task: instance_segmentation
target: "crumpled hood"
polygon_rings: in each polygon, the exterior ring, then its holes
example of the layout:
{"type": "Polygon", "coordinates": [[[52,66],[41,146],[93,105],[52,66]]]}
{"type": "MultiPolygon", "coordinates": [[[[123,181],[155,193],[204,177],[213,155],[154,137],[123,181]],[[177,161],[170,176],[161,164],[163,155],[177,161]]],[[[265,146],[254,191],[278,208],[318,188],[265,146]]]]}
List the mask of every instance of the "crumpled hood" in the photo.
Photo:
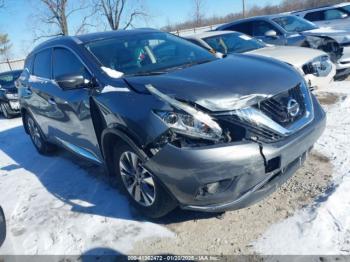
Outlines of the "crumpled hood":
{"type": "Polygon", "coordinates": [[[223,59],[219,59],[211,62],[194,66],[162,75],[154,76],[124,77],[132,87],[141,92],[146,92],[145,85],[150,84],[163,93],[177,99],[196,103],[212,111],[220,111],[231,110],[249,105],[267,97],[274,95],[294,87],[302,81],[302,77],[290,66],[282,62],[267,58],[263,58],[255,55],[230,55],[223,59]]]}
{"type": "Polygon", "coordinates": [[[319,28],[302,32],[301,33],[302,35],[307,36],[320,36],[333,38],[335,40],[339,43],[341,44],[344,43],[349,43],[350,41],[350,31],[334,29],[330,27],[321,27],[319,28]]]}
{"type": "Polygon", "coordinates": [[[250,51],[249,53],[277,59],[285,62],[292,65],[297,68],[301,68],[305,63],[309,62],[318,57],[328,55],[322,51],[314,49],[300,47],[294,46],[267,46],[267,47],[250,51]]]}

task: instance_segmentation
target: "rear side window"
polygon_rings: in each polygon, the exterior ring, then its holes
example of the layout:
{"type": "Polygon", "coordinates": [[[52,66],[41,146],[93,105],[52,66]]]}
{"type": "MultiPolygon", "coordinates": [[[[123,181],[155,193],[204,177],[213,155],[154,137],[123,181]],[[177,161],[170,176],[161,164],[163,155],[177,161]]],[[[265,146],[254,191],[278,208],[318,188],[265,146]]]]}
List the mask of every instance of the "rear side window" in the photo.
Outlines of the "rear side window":
{"type": "Polygon", "coordinates": [[[325,20],[331,20],[347,18],[348,16],[348,14],[338,9],[332,9],[324,11],[324,14],[325,20]]]}
{"type": "Polygon", "coordinates": [[[310,21],[320,21],[324,20],[324,12],[322,11],[315,11],[317,12],[313,12],[306,14],[304,18],[310,21]]]}
{"type": "Polygon", "coordinates": [[[53,72],[54,78],[56,78],[60,76],[69,75],[82,75],[86,78],[90,77],[87,71],[85,67],[75,54],[74,54],[69,50],[65,48],[55,48],[53,52],[53,72]]]}
{"type": "Polygon", "coordinates": [[[34,62],[33,74],[36,76],[50,79],[51,77],[51,49],[47,49],[45,50],[40,52],[36,54],[34,62]]]}
{"type": "Polygon", "coordinates": [[[236,31],[244,33],[248,35],[253,35],[252,28],[252,22],[245,22],[243,23],[237,24],[230,26],[224,30],[236,31]]]}

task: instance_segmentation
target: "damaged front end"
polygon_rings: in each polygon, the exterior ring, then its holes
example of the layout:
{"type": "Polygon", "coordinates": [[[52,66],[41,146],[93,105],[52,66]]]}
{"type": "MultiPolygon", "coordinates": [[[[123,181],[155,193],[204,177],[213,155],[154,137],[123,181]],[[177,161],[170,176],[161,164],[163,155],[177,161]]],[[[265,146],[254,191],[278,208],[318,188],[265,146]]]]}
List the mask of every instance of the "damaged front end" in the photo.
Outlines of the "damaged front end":
{"type": "Polygon", "coordinates": [[[174,110],[170,111],[155,110],[154,113],[169,127],[168,131],[157,139],[152,145],[154,153],[163,145],[169,142],[180,147],[209,145],[245,141],[251,141],[269,143],[275,142],[295,133],[311,122],[314,116],[313,106],[310,93],[305,82],[302,83],[291,89],[285,91],[273,96],[260,94],[241,97],[241,99],[233,98],[224,102],[220,100],[216,102],[204,100],[202,101],[196,101],[194,107],[188,104],[177,100],[166,95],[157,90],[154,86],[150,85],[145,86],[149,92],[165,102],[169,103],[174,110]]]}
{"type": "MultiPolygon", "coordinates": [[[[219,211],[240,208],[255,202],[276,188],[276,183],[281,183],[291,176],[304,160],[307,153],[324,129],[324,122],[314,131],[315,125],[310,124],[314,121],[314,100],[304,82],[293,88],[272,96],[265,97],[261,95],[247,98],[245,105],[240,101],[240,108],[227,101],[226,105],[231,105],[226,109],[223,104],[215,106],[221,110],[215,112],[204,109],[203,105],[193,106],[170,97],[158,91],[154,86],[148,85],[147,89],[152,94],[163,101],[168,103],[175,109],[170,112],[154,111],[160,120],[168,125],[169,129],[148,146],[151,156],[146,166],[155,173],[176,197],[182,207],[187,209],[207,211],[219,211]]],[[[324,118],[324,114],[318,105],[318,118],[324,118]]]]}
{"type": "Polygon", "coordinates": [[[325,36],[320,36],[306,35],[306,40],[304,44],[305,47],[308,47],[321,50],[325,52],[329,55],[332,62],[336,64],[337,64],[342,57],[343,55],[344,48],[335,40],[329,37],[325,36]]]}

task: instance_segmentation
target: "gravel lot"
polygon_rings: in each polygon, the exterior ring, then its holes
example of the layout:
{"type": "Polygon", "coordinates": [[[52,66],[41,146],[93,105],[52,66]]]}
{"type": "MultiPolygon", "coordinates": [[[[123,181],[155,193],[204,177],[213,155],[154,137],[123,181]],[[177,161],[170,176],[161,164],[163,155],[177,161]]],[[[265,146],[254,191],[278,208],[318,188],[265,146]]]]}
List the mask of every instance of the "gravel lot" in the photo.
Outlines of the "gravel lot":
{"type": "Polygon", "coordinates": [[[331,182],[332,166],[330,160],[314,151],[309,157],[304,166],[284,185],[277,191],[265,200],[245,209],[227,212],[221,215],[216,215],[201,214],[177,210],[165,219],[158,221],[177,234],[175,238],[170,238],[146,239],[137,243],[132,253],[135,254],[203,254],[253,254],[251,243],[260,237],[269,226],[292,215],[297,210],[306,205],[311,203],[317,196],[325,191],[331,182]]]}

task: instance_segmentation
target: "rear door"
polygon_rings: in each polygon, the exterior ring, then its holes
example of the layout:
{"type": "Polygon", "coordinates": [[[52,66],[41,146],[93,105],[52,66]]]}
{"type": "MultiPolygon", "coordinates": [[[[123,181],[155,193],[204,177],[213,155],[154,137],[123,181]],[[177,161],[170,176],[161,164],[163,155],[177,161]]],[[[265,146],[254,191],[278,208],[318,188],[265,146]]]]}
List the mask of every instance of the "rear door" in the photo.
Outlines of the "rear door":
{"type": "Polygon", "coordinates": [[[24,88],[24,98],[25,98],[28,110],[31,112],[34,118],[47,138],[51,139],[53,135],[51,131],[51,122],[50,120],[55,113],[55,108],[50,99],[55,89],[55,87],[51,79],[52,75],[52,49],[48,48],[35,54],[32,69],[25,87],[24,88]]]}
{"type": "Polygon", "coordinates": [[[88,158],[101,163],[101,156],[98,143],[94,129],[90,111],[90,104],[89,100],[91,91],[92,91],[90,87],[68,90],[64,90],[59,86],[55,80],[58,77],[70,75],[82,75],[87,81],[91,81],[92,77],[88,69],[79,57],[73,50],[61,47],[57,47],[53,49],[53,85],[56,91],[52,98],[57,114],[56,122],[54,120],[52,128],[56,138],[67,147],[76,152],[88,158]]]}

